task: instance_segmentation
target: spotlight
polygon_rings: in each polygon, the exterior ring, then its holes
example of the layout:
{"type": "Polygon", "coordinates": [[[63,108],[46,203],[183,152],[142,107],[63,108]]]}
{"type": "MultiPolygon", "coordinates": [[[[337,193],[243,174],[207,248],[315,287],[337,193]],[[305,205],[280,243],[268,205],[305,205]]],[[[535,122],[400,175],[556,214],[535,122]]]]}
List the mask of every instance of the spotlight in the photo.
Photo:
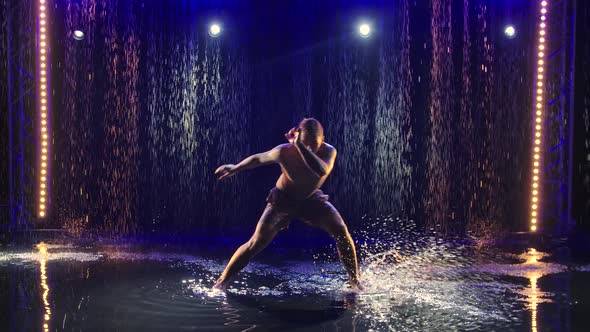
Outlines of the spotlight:
{"type": "Polygon", "coordinates": [[[84,39],[85,34],[80,30],[75,30],[73,33],[73,37],[74,39],[79,41],[84,39]]]}
{"type": "Polygon", "coordinates": [[[214,37],[218,37],[221,32],[221,27],[219,24],[215,23],[212,23],[209,28],[209,32],[210,36],[214,37]]]}
{"type": "Polygon", "coordinates": [[[510,25],[509,25],[505,27],[504,32],[505,36],[511,39],[515,37],[516,33],[514,26],[510,25]]]}
{"type": "Polygon", "coordinates": [[[363,23],[359,25],[359,33],[361,36],[361,37],[365,38],[369,37],[371,30],[371,29],[370,25],[366,23],[363,23]]]}

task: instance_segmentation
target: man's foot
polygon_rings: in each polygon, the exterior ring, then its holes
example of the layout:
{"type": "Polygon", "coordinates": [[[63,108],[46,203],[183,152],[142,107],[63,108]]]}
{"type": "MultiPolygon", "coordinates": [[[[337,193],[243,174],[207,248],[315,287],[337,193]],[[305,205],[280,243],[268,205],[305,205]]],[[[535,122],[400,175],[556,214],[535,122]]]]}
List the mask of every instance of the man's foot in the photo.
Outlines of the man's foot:
{"type": "Polygon", "coordinates": [[[220,282],[216,282],[215,285],[213,285],[211,289],[213,290],[222,291],[226,291],[227,286],[224,283],[220,282]]]}
{"type": "Polygon", "coordinates": [[[352,289],[354,290],[363,291],[364,289],[364,287],[359,283],[361,282],[357,280],[355,281],[352,281],[352,280],[348,282],[348,286],[352,289]]]}

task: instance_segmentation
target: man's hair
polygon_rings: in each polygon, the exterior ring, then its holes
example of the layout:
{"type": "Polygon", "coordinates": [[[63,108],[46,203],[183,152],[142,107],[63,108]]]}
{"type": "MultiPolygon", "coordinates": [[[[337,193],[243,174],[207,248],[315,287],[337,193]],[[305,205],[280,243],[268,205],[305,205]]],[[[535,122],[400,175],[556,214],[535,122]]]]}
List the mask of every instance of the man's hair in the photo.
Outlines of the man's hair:
{"type": "Polygon", "coordinates": [[[324,135],[324,131],[322,126],[319,121],[313,118],[303,118],[303,120],[299,123],[299,127],[301,131],[313,137],[318,137],[322,138],[324,135]]]}

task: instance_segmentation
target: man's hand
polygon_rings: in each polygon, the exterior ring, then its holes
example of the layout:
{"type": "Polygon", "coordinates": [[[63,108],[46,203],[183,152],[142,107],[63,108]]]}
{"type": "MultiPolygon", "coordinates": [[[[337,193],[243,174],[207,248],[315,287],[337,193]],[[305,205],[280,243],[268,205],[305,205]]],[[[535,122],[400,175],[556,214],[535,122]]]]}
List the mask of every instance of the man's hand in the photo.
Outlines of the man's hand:
{"type": "Polygon", "coordinates": [[[300,138],[300,129],[296,127],[294,127],[288,131],[285,135],[285,137],[291,144],[295,145],[299,143],[300,138]]]}
{"type": "Polygon", "coordinates": [[[216,169],[215,174],[220,174],[220,176],[217,180],[222,180],[223,178],[230,177],[234,175],[238,172],[237,167],[236,165],[232,164],[228,164],[220,166],[216,169]]]}

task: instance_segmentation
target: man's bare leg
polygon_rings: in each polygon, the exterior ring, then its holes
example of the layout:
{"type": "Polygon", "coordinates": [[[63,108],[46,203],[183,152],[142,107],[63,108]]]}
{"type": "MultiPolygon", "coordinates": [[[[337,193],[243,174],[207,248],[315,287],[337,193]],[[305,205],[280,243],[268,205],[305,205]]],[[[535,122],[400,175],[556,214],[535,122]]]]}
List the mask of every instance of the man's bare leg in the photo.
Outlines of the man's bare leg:
{"type": "Polygon", "coordinates": [[[345,229],[332,236],[335,239],[339,256],[349,276],[351,286],[360,288],[360,281],[358,269],[358,264],[355,245],[353,240],[350,234],[344,225],[345,229]]]}
{"type": "Polygon", "coordinates": [[[328,233],[336,242],[337,248],[341,261],[345,268],[348,274],[351,286],[361,289],[358,267],[358,262],[354,242],[341,216],[335,208],[330,203],[326,203],[330,206],[330,214],[321,218],[317,225],[328,233]]]}
{"type": "Polygon", "coordinates": [[[334,231],[329,234],[335,239],[340,259],[345,268],[347,272],[349,277],[349,281],[352,287],[362,288],[360,285],[360,279],[358,269],[358,264],[355,245],[351,236],[346,227],[347,226],[343,226],[344,229],[334,231]]]}
{"type": "Polygon", "coordinates": [[[238,248],[231,258],[228,264],[221,275],[218,279],[213,287],[215,289],[225,290],[231,278],[246,266],[251,259],[269,244],[279,231],[273,226],[271,218],[277,218],[276,214],[272,212],[273,207],[268,204],[266,208],[257,224],[255,232],[249,240],[238,248]]]}

